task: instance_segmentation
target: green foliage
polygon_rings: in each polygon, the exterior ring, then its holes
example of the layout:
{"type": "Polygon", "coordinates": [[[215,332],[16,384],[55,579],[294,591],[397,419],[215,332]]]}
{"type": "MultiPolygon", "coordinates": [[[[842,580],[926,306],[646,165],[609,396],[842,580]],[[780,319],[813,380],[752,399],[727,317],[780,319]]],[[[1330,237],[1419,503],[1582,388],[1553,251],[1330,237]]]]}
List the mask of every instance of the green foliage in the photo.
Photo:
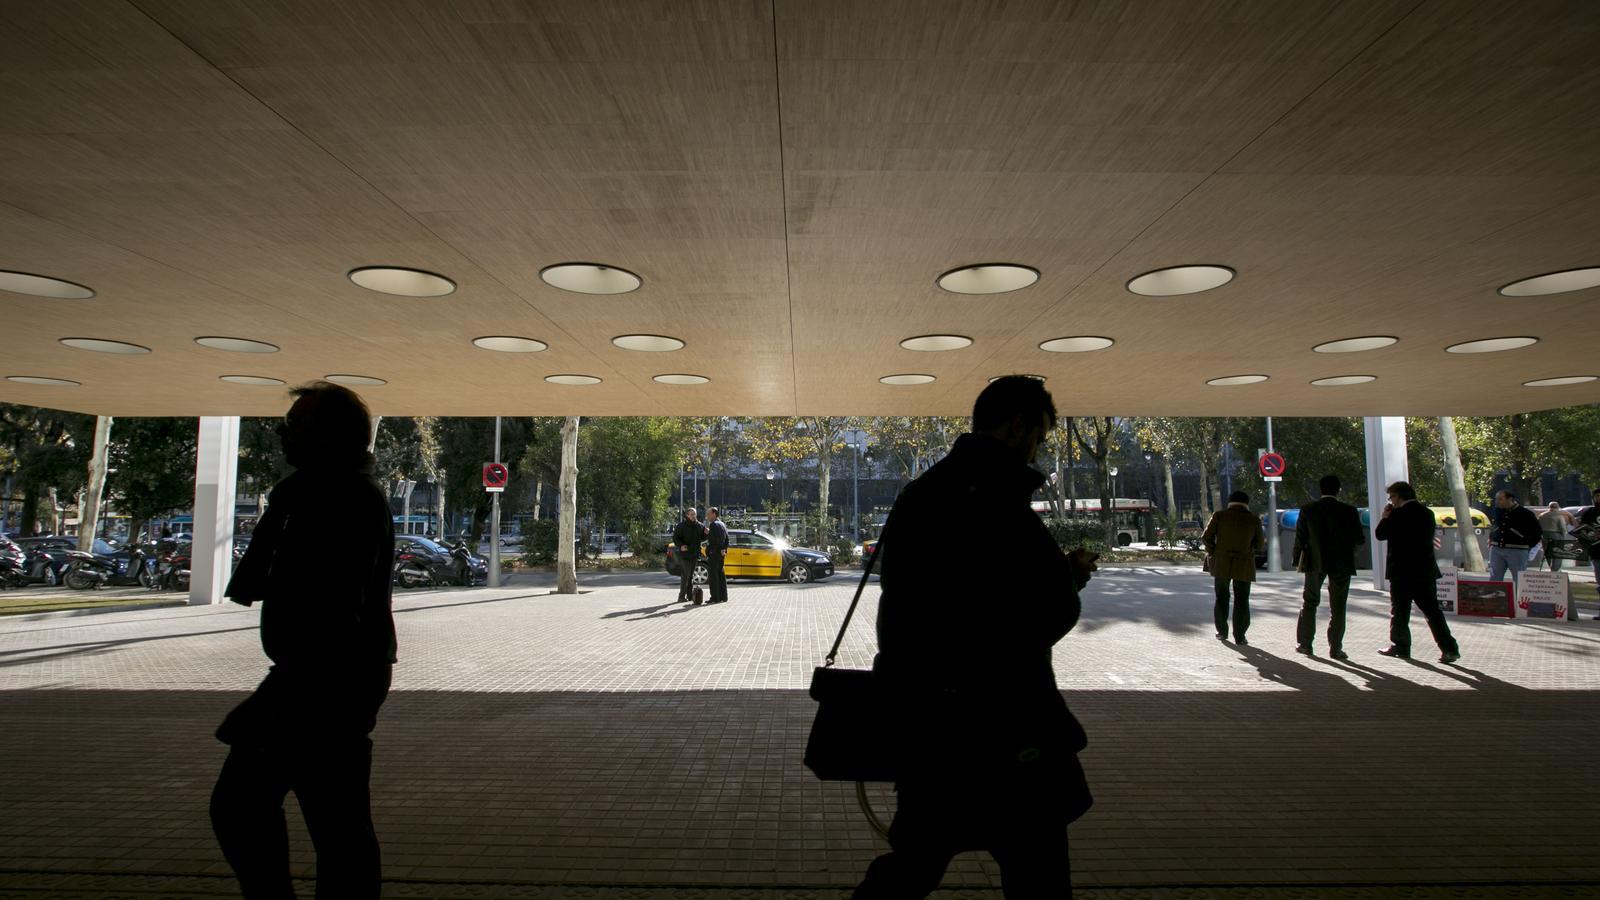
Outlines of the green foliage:
{"type": "Polygon", "coordinates": [[[1094,520],[1080,519],[1057,520],[1053,519],[1046,522],[1047,527],[1058,545],[1064,550],[1069,550],[1082,546],[1093,552],[1106,553],[1108,547],[1105,531],[1101,523],[1094,520]]]}
{"type": "MultiPolygon", "coordinates": [[[[241,417],[240,425],[238,476],[242,487],[247,485],[257,492],[265,492],[293,471],[283,456],[281,440],[275,430],[282,421],[282,417],[241,417]]],[[[113,436],[118,428],[114,422],[113,436]]]]}
{"type": "Polygon", "coordinates": [[[549,519],[541,519],[529,523],[525,528],[523,535],[523,554],[522,561],[523,565],[536,566],[548,565],[556,562],[558,528],[556,521],[549,519]]]}
{"type": "MultiPolygon", "coordinates": [[[[1284,479],[1277,488],[1280,509],[1296,508],[1319,497],[1318,482],[1325,474],[1337,474],[1343,483],[1342,499],[1360,507],[1367,503],[1364,427],[1361,419],[1348,417],[1273,417],[1274,450],[1284,456],[1287,464],[1284,479]]],[[[1265,419],[1257,417],[1223,419],[1223,438],[1234,445],[1239,462],[1232,479],[1234,489],[1249,492],[1252,505],[1264,510],[1267,488],[1256,465],[1256,450],[1266,448],[1265,419]]]]}
{"type": "Polygon", "coordinates": [[[597,417],[586,419],[580,432],[578,455],[578,501],[580,509],[593,516],[598,528],[603,523],[621,523],[633,547],[650,546],[658,523],[670,517],[666,506],[676,475],[680,450],[687,438],[681,421],[665,417],[597,417]]]}
{"type": "Polygon", "coordinates": [[[191,418],[120,418],[113,423],[108,451],[109,473],[107,483],[107,495],[112,498],[116,508],[138,522],[176,510],[189,508],[193,504],[198,432],[198,421],[191,418]]]}
{"type": "Polygon", "coordinates": [[[1597,453],[1595,435],[1600,432],[1600,406],[1580,406],[1499,417],[1456,417],[1455,421],[1467,489],[1481,499],[1491,494],[1497,473],[1504,471],[1525,501],[1534,502],[1529,489],[1543,470],[1553,469],[1562,475],[1576,471],[1591,485],[1600,483],[1600,457],[1597,453]]]}

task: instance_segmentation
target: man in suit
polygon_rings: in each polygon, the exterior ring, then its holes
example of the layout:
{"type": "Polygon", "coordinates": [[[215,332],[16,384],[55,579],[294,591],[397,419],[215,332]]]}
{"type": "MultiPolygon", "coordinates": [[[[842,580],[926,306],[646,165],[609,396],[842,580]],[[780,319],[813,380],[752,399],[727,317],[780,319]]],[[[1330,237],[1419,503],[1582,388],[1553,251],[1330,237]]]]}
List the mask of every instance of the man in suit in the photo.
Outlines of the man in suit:
{"type": "Polygon", "coordinates": [[[683,519],[673,531],[673,541],[676,546],[678,562],[680,570],[680,587],[677,602],[688,602],[692,599],[693,581],[693,572],[700,558],[702,543],[705,539],[706,529],[697,519],[697,514],[694,508],[685,508],[683,519]]]}
{"type": "Polygon", "coordinates": [[[1390,646],[1379,651],[1382,655],[1409,659],[1411,643],[1409,620],[1412,603],[1420,608],[1441,651],[1440,663],[1453,663],[1460,657],[1458,644],[1453,637],[1437,599],[1436,582],[1441,574],[1435,558],[1433,542],[1436,524],[1433,512],[1418,502],[1413,488],[1408,482],[1398,481],[1387,487],[1389,501],[1375,530],[1376,539],[1387,542],[1387,570],[1391,591],[1390,646]]]}
{"type": "Polygon", "coordinates": [[[709,507],[707,513],[707,558],[709,597],[708,603],[726,602],[728,598],[724,566],[729,544],[728,532],[726,526],[720,519],[720,510],[715,507],[709,507]]]}
{"type": "Polygon", "coordinates": [[[1305,573],[1303,604],[1297,627],[1297,653],[1312,655],[1316,623],[1316,613],[1325,579],[1329,587],[1330,622],[1328,631],[1329,655],[1335,659],[1348,659],[1341,645],[1346,628],[1346,607],[1351,579],[1355,573],[1355,549],[1366,541],[1357,508],[1338,499],[1341,483],[1336,475],[1326,475],[1319,481],[1320,499],[1300,509],[1293,552],[1299,570],[1305,573]]]}
{"type": "Polygon", "coordinates": [[[1216,513],[1209,522],[1202,537],[1206,552],[1210,557],[1215,590],[1214,620],[1218,639],[1227,641],[1229,633],[1229,615],[1230,585],[1232,590],[1233,636],[1236,643],[1247,646],[1246,634],[1250,621],[1248,600],[1251,585],[1256,578],[1255,554],[1263,543],[1261,523],[1248,507],[1248,495],[1240,490],[1230,494],[1228,507],[1216,513]]]}

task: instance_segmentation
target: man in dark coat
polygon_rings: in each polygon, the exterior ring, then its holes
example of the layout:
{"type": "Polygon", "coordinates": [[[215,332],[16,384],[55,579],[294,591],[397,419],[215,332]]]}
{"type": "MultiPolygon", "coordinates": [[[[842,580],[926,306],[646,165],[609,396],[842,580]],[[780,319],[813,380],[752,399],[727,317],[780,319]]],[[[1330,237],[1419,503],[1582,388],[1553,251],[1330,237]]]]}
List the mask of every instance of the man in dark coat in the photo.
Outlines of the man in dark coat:
{"type": "Polygon", "coordinates": [[[1531,550],[1539,544],[1542,538],[1542,530],[1536,516],[1521,503],[1517,494],[1510,490],[1500,490],[1495,495],[1496,508],[1492,512],[1493,525],[1490,537],[1490,581],[1502,581],[1509,570],[1512,582],[1519,582],[1521,572],[1526,568],[1531,550]]]}
{"type": "Polygon", "coordinates": [[[1233,635],[1236,644],[1248,645],[1247,632],[1250,622],[1249,593],[1256,574],[1256,552],[1262,547],[1264,539],[1260,520],[1248,507],[1249,497],[1245,492],[1237,491],[1228,497],[1228,507],[1213,516],[1201,537],[1210,561],[1210,571],[1214,580],[1214,619],[1217,639],[1226,641],[1229,636],[1230,590],[1231,586],[1233,635]]]}
{"type": "Polygon", "coordinates": [[[937,887],[952,856],[965,850],[987,850],[1000,865],[1006,897],[1067,897],[1072,893],[1066,829],[1092,802],[1077,755],[1087,741],[1056,685],[1051,647],[1073,628],[1080,614],[1079,590],[1087,583],[1096,557],[1081,549],[1063,554],[1029,502],[1045,478],[1029,465],[1055,418],[1054,404],[1039,379],[1015,376],[998,379],[980,394],[973,412],[973,433],[960,436],[947,456],[901,492],[884,528],[879,553],[882,592],[877,621],[879,652],[873,667],[887,692],[903,744],[895,817],[889,832],[890,852],[874,860],[855,898],[922,898],[937,887]],[[1006,557],[975,580],[962,560],[971,559],[973,541],[1004,540],[1006,557]]]}
{"type": "Polygon", "coordinates": [[[1441,575],[1434,553],[1435,517],[1431,510],[1417,501],[1413,486],[1401,480],[1388,486],[1387,491],[1389,500],[1375,529],[1375,538],[1387,542],[1386,570],[1391,590],[1390,646],[1379,651],[1383,655],[1409,659],[1411,644],[1409,619],[1412,603],[1420,608],[1441,651],[1440,663],[1453,663],[1459,659],[1459,647],[1452,635],[1437,598],[1436,583],[1441,575]]]}
{"type": "Polygon", "coordinates": [[[387,496],[371,477],[370,416],[360,398],[344,387],[321,382],[293,390],[295,402],[278,431],[293,474],[278,484],[225,593],[238,604],[262,603],[260,637],[272,667],[257,691],[227,716],[216,736],[231,747],[211,799],[211,817],[217,838],[246,898],[293,898],[283,803],[289,791],[295,792],[317,855],[317,898],[376,898],[381,890],[380,852],[370,810],[371,731],[389,688],[396,649],[390,590],[395,541],[387,496]],[[339,553],[322,552],[329,522],[339,522],[339,553]]]}
{"type": "Polygon", "coordinates": [[[1326,475],[1318,482],[1322,497],[1299,510],[1293,554],[1299,568],[1305,575],[1303,602],[1297,625],[1297,652],[1308,655],[1313,652],[1317,610],[1324,580],[1329,584],[1330,623],[1328,631],[1329,655],[1336,659],[1348,659],[1341,645],[1346,628],[1346,608],[1351,580],[1356,571],[1354,550],[1366,541],[1358,509],[1337,499],[1342,484],[1336,475],[1326,475]]]}
{"type": "Polygon", "coordinates": [[[729,545],[729,538],[726,525],[720,520],[720,510],[715,507],[709,507],[707,514],[707,549],[706,556],[708,572],[709,603],[725,602],[728,598],[724,564],[729,545]]]}
{"type": "Polygon", "coordinates": [[[680,584],[678,602],[689,602],[692,598],[693,572],[700,559],[702,543],[708,534],[706,528],[698,522],[695,508],[685,508],[683,520],[676,526],[673,535],[680,571],[680,584]]]}

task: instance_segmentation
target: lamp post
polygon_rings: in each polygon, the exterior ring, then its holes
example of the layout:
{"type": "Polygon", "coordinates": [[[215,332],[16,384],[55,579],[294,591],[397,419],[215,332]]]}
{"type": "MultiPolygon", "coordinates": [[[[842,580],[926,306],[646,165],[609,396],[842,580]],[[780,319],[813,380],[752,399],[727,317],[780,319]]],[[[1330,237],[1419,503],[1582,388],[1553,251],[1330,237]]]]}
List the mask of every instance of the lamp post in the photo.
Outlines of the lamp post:
{"type": "Polygon", "coordinates": [[[778,474],[774,471],[770,470],[766,473],[767,487],[767,502],[769,534],[773,534],[774,524],[775,480],[778,474]]]}
{"type": "Polygon", "coordinates": [[[852,432],[849,444],[853,451],[852,486],[853,514],[851,531],[852,541],[860,542],[859,489],[859,462],[865,433],[859,430],[852,432]]]}

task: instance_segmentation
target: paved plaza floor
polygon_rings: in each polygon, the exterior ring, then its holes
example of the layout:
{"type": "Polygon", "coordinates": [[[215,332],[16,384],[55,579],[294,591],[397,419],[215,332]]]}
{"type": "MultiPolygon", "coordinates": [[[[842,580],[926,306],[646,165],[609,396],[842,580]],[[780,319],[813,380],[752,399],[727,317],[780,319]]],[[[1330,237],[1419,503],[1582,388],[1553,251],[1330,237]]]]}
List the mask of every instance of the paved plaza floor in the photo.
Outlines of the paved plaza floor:
{"type": "MultiPolygon", "coordinates": [[[[1250,648],[1213,638],[1209,578],[1190,569],[1155,567],[1108,570],[1086,592],[1084,620],[1055,652],[1060,685],[1091,736],[1084,760],[1098,803],[1072,830],[1073,866],[1083,897],[1578,897],[1600,893],[1600,715],[1600,622],[1452,620],[1464,653],[1459,665],[1438,665],[1420,616],[1414,622],[1416,661],[1377,656],[1387,637],[1387,597],[1366,588],[1352,592],[1346,663],[1293,653],[1298,577],[1265,575],[1254,593],[1250,648]]],[[[843,898],[881,847],[846,785],[817,783],[799,763],[814,707],[804,690],[850,600],[853,578],[805,585],[734,583],[728,605],[676,606],[676,581],[654,574],[585,575],[580,596],[549,595],[547,577],[522,575],[507,588],[400,593],[396,601],[401,661],[375,737],[374,808],[385,855],[386,897],[843,898]]],[[[225,752],[210,732],[264,674],[254,612],[227,604],[0,622],[0,898],[237,896],[209,829],[206,799],[225,752]]],[[[986,855],[959,856],[940,897],[997,896],[998,873],[986,855]]],[[[870,587],[840,663],[869,665],[876,589],[870,587]]],[[[296,871],[313,876],[311,847],[292,813],[296,871]]],[[[974,616],[984,603],[982,580],[972,584],[974,616]]]]}

